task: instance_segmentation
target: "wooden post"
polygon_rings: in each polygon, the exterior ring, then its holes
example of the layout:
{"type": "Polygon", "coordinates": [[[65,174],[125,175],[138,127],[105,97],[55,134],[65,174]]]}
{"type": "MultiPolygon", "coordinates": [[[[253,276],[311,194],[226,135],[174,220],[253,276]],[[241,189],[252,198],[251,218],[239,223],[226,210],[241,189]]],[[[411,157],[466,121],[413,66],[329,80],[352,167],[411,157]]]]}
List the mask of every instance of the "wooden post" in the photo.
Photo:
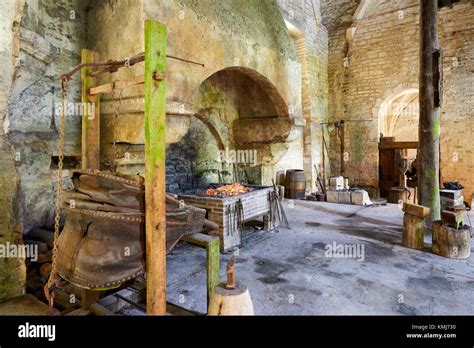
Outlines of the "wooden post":
{"type": "Polygon", "coordinates": [[[206,247],[207,269],[207,296],[208,304],[216,286],[220,283],[220,268],[219,264],[220,258],[220,238],[213,237],[206,247]]]}
{"type": "Polygon", "coordinates": [[[404,203],[403,208],[404,213],[403,228],[403,235],[402,244],[406,247],[416,249],[424,249],[424,243],[425,221],[428,216],[430,212],[429,208],[414,204],[404,203]]]}
{"type": "Polygon", "coordinates": [[[147,19],[145,26],[145,156],[146,220],[146,258],[147,292],[147,315],[166,315],[166,217],[165,166],[165,135],[166,113],[166,84],[164,78],[166,70],[166,26],[147,19]],[[156,80],[155,76],[163,76],[156,80]]]}
{"type": "Polygon", "coordinates": [[[101,291],[85,289],[82,290],[81,305],[82,309],[89,309],[91,305],[95,303],[100,299],[101,291]]]}
{"type": "MultiPolygon", "coordinates": [[[[100,169],[100,95],[90,95],[90,89],[96,85],[96,79],[89,75],[92,70],[92,67],[86,67],[81,70],[82,92],[82,108],[83,112],[82,119],[81,169],[100,169]]],[[[88,309],[91,304],[96,302],[100,296],[100,292],[86,289],[83,289],[81,303],[83,309],[88,309]]],[[[86,49],[81,49],[81,63],[91,63],[96,61],[97,57],[93,51],[86,49]]]]}
{"type": "MultiPolygon", "coordinates": [[[[100,99],[99,95],[90,95],[90,88],[95,86],[96,84],[95,78],[89,76],[92,67],[86,67],[81,70],[82,92],[82,108],[83,112],[82,119],[82,143],[81,147],[82,161],[82,169],[100,169],[100,99]]],[[[81,54],[81,63],[88,63],[95,62],[96,57],[93,51],[86,49],[82,49],[81,54]]]]}
{"type": "Polygon", "coordinates": [[[403,246],[414,249],[424,249],[424,239],[425,229],[424,225],[425,223],[425,219],[408,213],[404,213],[403,228],[402,242],[403,246]]]}
{"type": "Polygon", "coordinates": [[[419,166],[418,170],[419,180],[418,200],[419,204],[430,208],[431,214],[431,221],[440,220],[439,174],[439,147],[440,125],[439,103],[435,103],[435,92],[438,88],[434,71],[440,68],[433,63],[436,61],[435,57],[439,54],[438,37],[438,17],[437,13],[438,7],[438,0],[420,0],[420,73],[419,80],[420,88],[419,99],[420,107],[419,130],[419,145],[418,150],[419,166]]]}
{"type": "Polygon", "coordinates": [[[181,240],[206,248],[206,258],[207,292],[207,300],[209,305],[210,299],[215,288],[220,282],[220,238],[200,233],[191,235],[185,236],[181,240]]]}

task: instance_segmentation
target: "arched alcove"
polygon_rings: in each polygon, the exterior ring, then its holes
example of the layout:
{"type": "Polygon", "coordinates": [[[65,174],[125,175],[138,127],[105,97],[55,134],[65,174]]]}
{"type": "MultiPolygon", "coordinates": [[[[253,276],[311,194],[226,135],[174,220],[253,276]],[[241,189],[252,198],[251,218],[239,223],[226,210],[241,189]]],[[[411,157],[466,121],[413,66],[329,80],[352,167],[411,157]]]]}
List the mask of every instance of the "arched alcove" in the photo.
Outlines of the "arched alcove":
{"type": "MultiPolygon", "coordinates": [[[[203,81],[193,97],[192,102],[196,111],[191,120],[187,134],[178,142],[169,146],[167,150],[167,167],[169,171],[167,178],[167,184],[170,191],[180,192],[220,180],[228,182],[233,181],[241,181],[260,185],[262,181],[261,164],[272,157],[272,144],[285,142],[290,135],[293,123],[285,102],[276,87],[264,76],[252,69],[241,67],[230,67],[212,74],[203,81]],[[232,150],[238,158],[222,158],[232,150]]],[[[274,159],[280,158],[282,154],[277,153],[274,159]]]]}
{"type": "MultiPolygon", "coordinates": [[[[240,118],[265,117],[289,117],[289,110],[281,94],[271,81],[266,77],[252,68],[240,67],[229,67],[218,71],[207,77],[199,87],[198,95],[202,95],[206,92],[205,88],[211,85],[222,89],[222,91],[228,94],[232,92],[238,101],[239,105],[240,118]],[[259,111],[262,107],[265,112],[259,111]]],[[[201,99],[201,107],[209,106],[208,102],[213,100],[201,99]]]]}

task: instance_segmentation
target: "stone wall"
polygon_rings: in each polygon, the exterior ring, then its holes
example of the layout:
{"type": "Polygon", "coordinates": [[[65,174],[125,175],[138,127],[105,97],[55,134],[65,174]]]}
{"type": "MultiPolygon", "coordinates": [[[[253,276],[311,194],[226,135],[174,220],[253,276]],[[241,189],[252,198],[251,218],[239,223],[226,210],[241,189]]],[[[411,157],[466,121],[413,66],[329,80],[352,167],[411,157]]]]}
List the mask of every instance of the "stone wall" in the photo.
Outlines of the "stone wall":
{"type": "Polygon", "coordinates": [[[321,5],[319,0],[303,0],[299,1],[289,0],[278,0],[279,6],[286,21],[292,24],[289,29],[295,41],[299,61],[302,65],[302,106],[303,116],[306,120],[304,131],[304,168],[307,181],[307,188],[315,190],[315,164],[319,169],[322,165],[322,150],[321,123],[326,122],[328,115],[328,74],[327,70],[328,62],[328,33],[321,21],[321,5]]]}
{"type": "MultiPolygon", "coordinates": [[[[263,116],[277,117],[276,125],[285,124],[292,136],[272,147],[269,139],[249,140],[245,146],[259,151],[260,180],[270,183],[276,168],[290,168],[302,166],[302,148],[301,68],[294,45],[275,1],[271,0],[251,2],[239,0],[228,0],[216,2],[211,6],[203,1],[179,1],[175,0],[157,1],[144,1],[96,2],[89,13],[90,29],[88,35],[89,46],[105,59],[117,59],[143,50],[143,21],[148,18],[166,24],[168,31],[167,53],[203,63],[205,68],[168,59],[167,100],[167,144],[175,144],[181,141],[191,125],[191,116],[203,116],[211,146],[213,141],[212,128],[218,132],[224,146],[233,149],[238,145],[232,142],[233,128],[242,126],[232,122],[252,115],[255,125],[251,129],[259,128],[263,116]],[[233,112],[232,103],[237,102],[230,97],[225,106],[219,105],[220,100],[202,94],[210,77],[230,69],[235,69],[271,99],[274,109],[269,115],[259,113],[259,109],[266,111],[272,109],[264,105],[259,105],[259,99],[255,95],[244,103],[239,102],[237,113],[233,112]],[[117,31],[115,23],[120,18],[130,18],[126,30],[117,31]],[[223,110],[228,110],[228,114],[217,116],[223,110]],[[280,122],[284,119],[291,119],[290,123],[280,122]],[[103,36],[110,38],[107,42],[102,41],[103,36]],[[207,105],[201,104],[207,97],[207,105]]],[[[112,133],[116,140],[122,142],[122,158],[125,151],[132,152],[133,158],[143,161],[143,88],[128,88],[122,95],[124,101],[119,104],[117,96],[104,96],[102,106],[104,139],[102,153],[109,156],[112,133]],[[122,112],[116,121],[115,131],[111,131],[108,120],[112,117],[117,104],[123,105],[122,112]]],[[[208,165],[207,171],[213,172],[209,180],[216,176],[215,160],[218,156],[218,147],[207,150],[209,157],[196,165],[208,165]]],[[[141,64],[113,76],[118,79],[138,74],[143,68],[141,64]]],[[[133,164],[133,169],[120,158],[122,165],[121,171],[143,171],[143,166],[133,164]]],[[[270,124],[267,133],[271,134],[274,124],[270,124]]],[[[251,89],[246,91],[249,96],[251,89]]],[[[280,129],[274,128],[273,133],[280,129]]]]}
{"type": "Polygon", "coordinates": [[[470,3],[459,4],[450,9],[446,8],[440,11],[440,45],[443,50],[444,77],[443,86],[443,103],[441,111],[441,181],[460,181],[465,187],[464,196],[467,201],[471,201],[471,197],[474,192],[474,148],[472,140],[474,132],[474,4],[470,3]]]}
{"type": "MultiPolygon", "coordinates": [[[[397,1],[373,1],[362,19],[353,21],[349,30],[349,25],[338,27],[331,35],[329,47],[329,114],[332,122],[342,119],[348,121],[345,128],[346,172],[351,184],[358,184],[366,187],[374,194],[378,185],[378,167],[379,113],[385,101],[403,91],[418,87],[419,56],[419,2],[414,0],[401,0],[397,1]],[[345,68],[343,58],[347,59],[345,68]]],[[[440,45],[444,52],[444,103],[441,110],[441,175],[443,181],[450,180],[461,181],[467,188],[469,195],[474,189],[473,161],[472,147],[468,140],[472,137],[473,102],[472,97],[474,93],[472,67],[472,54],[474,47],[473,21],[474,7],[468,2],[464,2],[439,11],[439,27],[440,45]]],[[[339,142],[333,129],[329,126],[331,133],[332,171],[334,175],[339,175],[339,142]]]]}
{"type": "MultiPolygon", "coordinates": [[[[0,105],[2,125],[0,144],[2,149],[0,163],[0,221],[2,242],[22,243],[22,232],[37,226],[51,227],[54,207],[53,180],[55,161],[53,157],[57,155],[59,116],[55,109],[61,95],[58,80],[59,75],[80,61],[80,48],[85,45],[85,12],[86,2],[78,0],[68,1],[28,0],[2,2],[2,26],[7,29],[2,35],[3,72],[0,105]]],[[[0,267],[0,298],[16,295],[23,291],[24,278],[24,265],[22,261],[17,263],[9,259],[2,259],[0,267]]],[[[66,156],[79,156],[80,115],[75,115],[67,118],[66,156]]],[[[79,100],[78,87],[73,85],[70,92],[70,102],[79,100]]]]}
{"type": "MultiPolygon", "coordinates": [[[[58,76],[80,62],[80,50],[85,44],[85,3],[79,0],[67,1],[27,0],[24,6],[20,29],[20,54],[8,107],[9,132],[17,157],[17,170],[20,176],[19,210],[18,217],[24,223],[26,231],[35,226],[51,225],[54,209],[54,197],[53,184],[55,161],[53,157],[58,155],[57,151],[59,134],[59,114],[57,106],[61,101],[61,92],[58,76]]],[[[67,116],[66,125],[66,156],[79,158],[80,148],[81,114],[72,114],[67,116]]],[[[68,102],[81,102],[77,75],[70,83],[68,102]]]]}
{"type": "MultiPolygon", "coordinates": [[[[2,63],[2,74],[0,74],[0,123],[3,127],[0,127],[0,243],[4,245],[9,244],[22,244],[21,225],[16,224],[15,212],[18,206],[17,194],[18,186],[18,176],[15,169],[15,152],[8,134],[8,119],[7,115],[8,101],[12,88],[13,76],[19,53],[18,43],[19,39],[19,25],[24,1],[2,1],[0,5],[0,24],[2,31],[0,38],[0,59],[2,63]]],[[[0,258],[0,301],[4,299],[18,295],[22,293],[26,277],[24,261],[20,258],[0,258]]]]}

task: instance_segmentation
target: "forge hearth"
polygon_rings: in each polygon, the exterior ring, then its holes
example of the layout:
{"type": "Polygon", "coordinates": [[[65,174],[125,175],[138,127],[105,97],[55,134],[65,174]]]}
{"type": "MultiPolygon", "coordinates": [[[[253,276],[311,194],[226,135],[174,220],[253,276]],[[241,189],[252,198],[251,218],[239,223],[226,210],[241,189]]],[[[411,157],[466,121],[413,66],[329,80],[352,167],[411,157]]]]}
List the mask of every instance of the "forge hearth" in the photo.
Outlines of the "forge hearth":
{"type": "Polygon", "coordinates": [[[215,187],[208,188],[205,193],[206,196],[214,197],[218,197],[222,198],[232,196],[238,196],[245,193],[250,192],[254,190],[254,188],[240,184],[241,183],[233,183],[226,185],[222,185],[215,187]]]}
{"type": "Polygon", "coordinates": [[[207,188],[196,190],[194,194],[183,194],[179,196],[184,202],[206,210],[208,218],[219,225],[219,229],[211,231],[209,234],[220,237],[221,247],[221,251],[227,251],[240,246],[242,241],[242,236],[243,230],[242,226],[244,222],[258,218],[263,216],[265,232],[278,227],[271,223],[270,217],[271,211],[269,196],[274,189],[268,186],[244,185],[249,191],[237,195],[227,196],[225,195],[209,196],[205,193],[210,189],[214,190],[223,185],[213,184],[207,188]]]}

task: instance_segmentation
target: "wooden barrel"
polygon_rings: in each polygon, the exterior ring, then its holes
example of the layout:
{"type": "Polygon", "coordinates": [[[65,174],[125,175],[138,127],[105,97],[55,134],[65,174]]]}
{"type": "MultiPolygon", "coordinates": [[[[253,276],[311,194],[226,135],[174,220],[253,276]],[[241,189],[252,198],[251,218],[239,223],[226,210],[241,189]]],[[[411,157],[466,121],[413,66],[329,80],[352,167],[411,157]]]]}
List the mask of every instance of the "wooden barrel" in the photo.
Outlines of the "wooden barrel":
{"type": "Polygon", "coordinates": [[[306,184],[306,180],[305,175],[303,170],[295,169],[291,169],[286,171],[285,190],[285,197],[292,199],[305,199],[306,184]]]}

